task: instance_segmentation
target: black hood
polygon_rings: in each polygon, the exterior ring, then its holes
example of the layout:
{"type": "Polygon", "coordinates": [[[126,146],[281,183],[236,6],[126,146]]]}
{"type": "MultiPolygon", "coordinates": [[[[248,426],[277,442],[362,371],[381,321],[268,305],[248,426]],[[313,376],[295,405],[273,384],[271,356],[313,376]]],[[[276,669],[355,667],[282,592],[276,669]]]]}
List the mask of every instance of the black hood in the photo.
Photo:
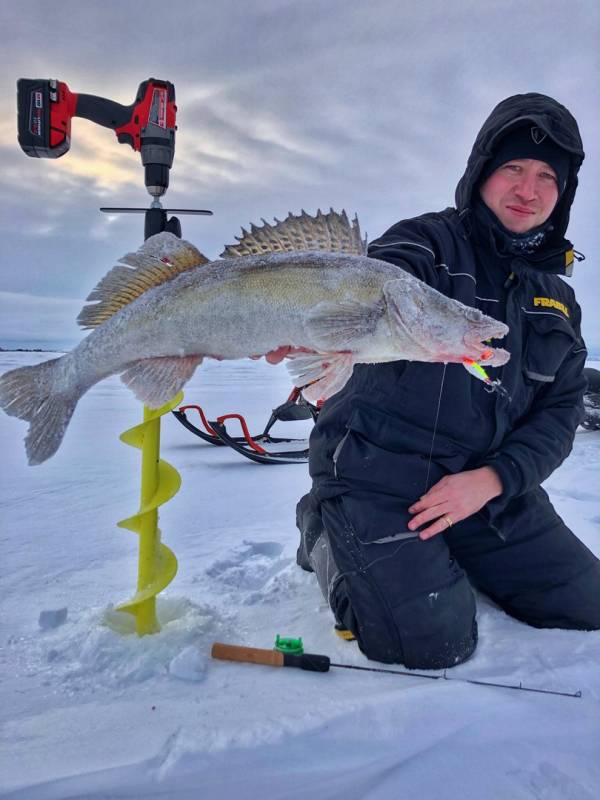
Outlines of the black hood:
{"type": "Polygon", "coordinates": [[[551,97],[536,93],[510,96],[498,104],[487,119],[478,134],[468,161],[466,170],[457,187],[455,197],[456,206],[459,212],[471,207],[473,190],[477,183],[485,164],[493,155],[498,142],[509,132],[529,121],[541,128],[554,142],[569,153],[571,157],[566,187],[551,217],[553,225],[552,239],[557,242],[563,239],[568,226],[570,210],[578,183],[577,175],[584,157],[583,146],[576,120],[566,108],[551,97]]]}

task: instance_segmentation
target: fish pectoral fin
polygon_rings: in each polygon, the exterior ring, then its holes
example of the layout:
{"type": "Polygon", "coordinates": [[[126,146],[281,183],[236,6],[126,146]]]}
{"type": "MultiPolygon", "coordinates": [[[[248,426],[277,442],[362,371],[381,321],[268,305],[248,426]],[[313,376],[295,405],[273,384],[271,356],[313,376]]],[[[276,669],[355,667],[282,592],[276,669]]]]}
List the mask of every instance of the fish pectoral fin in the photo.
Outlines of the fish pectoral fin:
{"type": "Polygon", "coordinates": [[[352,353],[332,353],[308,355],[301,353],[288,355],[287,367],[295,386],[302,389],[302,395],[308,401],[314,404],[327,399],[339,391],[344,386],[351,376],[354,364],[354,358],[352,353]]]}
{"type": "Polygon", "coordinates": [[[353,300],[339,302],[323,301],[317,304],[308,315],[305,321],[306,330],[318,350],[335,351],[346,349],[354,342],[374,332],[380,319],[385,311],[385,303],[370,305],[353,300]]]}
{"type": "Polygon", "coordinates": [[[202,361],[202,357],[194,355],[182,357],[160,357],[144,359],[134,362],[121,374],[121,379],[133,392],[137,398],[150,408],[159,408],[172,399],[192,376],[196,368],[202,361]]]}

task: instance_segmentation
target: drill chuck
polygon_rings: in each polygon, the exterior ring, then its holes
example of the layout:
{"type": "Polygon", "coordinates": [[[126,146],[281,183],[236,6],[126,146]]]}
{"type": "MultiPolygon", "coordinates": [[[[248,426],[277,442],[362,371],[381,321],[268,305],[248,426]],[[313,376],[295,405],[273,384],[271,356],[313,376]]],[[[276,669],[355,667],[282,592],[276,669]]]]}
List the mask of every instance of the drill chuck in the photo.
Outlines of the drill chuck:
{"type": "Polygon", "coordinates": [[[169,128],[165,129],[151,122],[142,130],[141,141],[141,153],[142,163],[145,168],[145,184],[148,191],[155,198],[164,195],[169,184],[169,171],[173,162],[175,143],[175,131],[169,128]]]}
{"type": "Polygon", "coordinates": [[[169,184],[169,166],[154,163],[150,163],[145,166],[145,183],[147,190],[152,197],[157,198],[165,194],[169,184]]]}

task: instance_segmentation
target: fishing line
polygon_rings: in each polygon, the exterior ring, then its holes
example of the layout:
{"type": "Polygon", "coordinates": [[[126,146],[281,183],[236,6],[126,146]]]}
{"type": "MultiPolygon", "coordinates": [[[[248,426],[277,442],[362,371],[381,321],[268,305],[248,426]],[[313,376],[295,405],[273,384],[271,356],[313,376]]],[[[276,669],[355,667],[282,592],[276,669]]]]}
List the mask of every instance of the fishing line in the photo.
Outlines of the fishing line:
{"type": "Polygon", "coordinates": [[[429,481],[433,450],[436,436],[442,397],[444,383],[447,364],[444,363],[438,399],[438,403],[436,413],[432,438],[426,477],[425,485],[423,493],[424,494],[429,490],[429,481]]]}
{"type": "MultiPolygon", "coordinates": [[[[352,526],[347,526],[348,532],[357,539],[360,544],[364,546],[375,544],[391,543],[395,540],[399,542],[398,546],[390,553],[376,558],[360,568],[355,570],[348,570],[341,573],[337,571],[329,581],[329,550],[327,554],[326,577],[328,589],[328,600],[331,595],[333,585],[338,579],[350,574],[355,574],[359,572],[367,572],[374,564],[394,557],[402,547],[412,541],[419,540],[418,532],[407,531],[378,540],[368,542],[362,540],[352,526]]],[[[424,493],[428,490],[433,451],[440,411],[447,364],[444,362],[439,393],[427,470],[424,493]]]]}

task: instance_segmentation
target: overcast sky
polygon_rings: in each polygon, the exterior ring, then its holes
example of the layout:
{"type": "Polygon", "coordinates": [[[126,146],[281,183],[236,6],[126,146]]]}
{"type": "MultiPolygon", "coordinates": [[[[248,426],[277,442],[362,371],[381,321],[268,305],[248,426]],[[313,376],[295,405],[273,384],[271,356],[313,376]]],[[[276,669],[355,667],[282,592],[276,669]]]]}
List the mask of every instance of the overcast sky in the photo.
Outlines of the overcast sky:
{"type": "Polygon", "coordinates": [[[85,297],[121,255],[138,247],[143,237],[143,216],[108,217],[98,212],[99,205],[149,205],[139,154],[117,143],[114,133],[84,120],[73,120],[71,150],[59,160],[27,158],[17,145],[15,84],[19,77],[59,78],[75,92],[95,94],[129,105],[140,82],[152,76],[175,83],[178,111],[177,148],[165,205],[213,209],[214,218],[182,217],[183,235],[214,258],[244,225],[303,209],[336,208],[358,213],[363,229],[372,239],[397,220],[450,205],[477,130],[494,105],[508,95],[536,90],[553,96],[572,110],[579,123],[586,153],[568,236],[588,260],[577,266],[573,284],[584,310],[584,335],[592,348],[600,351],[599,199],[600,3],[596,0],[545,0],[541,3],[479,0],[311,1],[143,0],[19,0],[0,0],[2,40],[0,82],[5,111],[0,117],[0,178],[3,200],[0,276],[0,344],[76,341],[81,335],[74,321],[85,297]]]}

